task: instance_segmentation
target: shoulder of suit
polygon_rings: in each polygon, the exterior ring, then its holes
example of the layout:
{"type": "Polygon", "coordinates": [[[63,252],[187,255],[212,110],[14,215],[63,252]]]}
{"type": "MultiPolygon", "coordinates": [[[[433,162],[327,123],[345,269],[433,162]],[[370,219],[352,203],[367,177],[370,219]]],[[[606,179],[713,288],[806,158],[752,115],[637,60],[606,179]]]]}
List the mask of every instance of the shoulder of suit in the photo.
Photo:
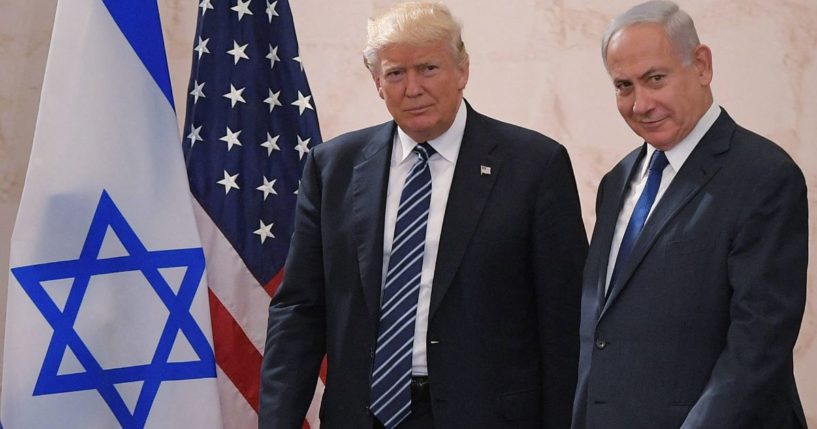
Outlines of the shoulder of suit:
{"type": "Polygon", "coordinates": [[[315,146],[313,150],[317,152],[316,155],[325,153],[328,154],[337,154],[347,152],[355,153],[361,150],[380,134],[384,136],[384,144],[389,142],[388,136],[393,133],[394,124],[392,120],[384,123],[344,133],[325,141],[321,144],[315,146]]]}
{"type": "Polygon", "coordinates": [[[619,175],[628,176],[632,167],[638,160],[639,155],[642,150],[642,146],[638,146],[621,159],[613,168],[606,173],[604,177],[613,176],[619,175]]]}
{"type": "MultiPolygon", "coordinates": [[[[549,153],[555,150],[562,148],[562,145],[555,140],[537,131],[496,119],[471,110],[469,113],[469,122],[473,120],[473,128],[485,138],[491,138],[500,144],[513,146],[522,145],[521,149],[526,151],[535,150],[541,150],[549,153]]],[[[466,133],[468,130],[468,123],[466,126],[466,133]]]]}
{"type": "Polygon", "coordinates": [[[780,145],[765,137],[736,124],[730,147],[730,152],[733,152],[737,162],[739,162],[745,166],[758,169],[777,168],[799,168],[791,157],[780,145]]]}

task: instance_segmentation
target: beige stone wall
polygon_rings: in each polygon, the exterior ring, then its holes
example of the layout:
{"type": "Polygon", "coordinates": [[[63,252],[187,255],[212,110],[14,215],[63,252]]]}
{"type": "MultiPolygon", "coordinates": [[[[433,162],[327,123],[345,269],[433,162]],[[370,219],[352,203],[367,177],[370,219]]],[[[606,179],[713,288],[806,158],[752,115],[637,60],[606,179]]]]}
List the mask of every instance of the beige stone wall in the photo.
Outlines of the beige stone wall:
{"type": "MultiPolygon", "coordinates": [[[[601,177],[621,156],[640,143],[616,113],[612,88],[600,62],[599,37],[607,20],[635,2],[628,0],[516,0],[500,2],[489,0],[449,0],[445,3],[464,21],[466,43],[471,55],[471,78],[465,95],[480,112],[544,132],[568,146],[578,179],[585,221],[589,231],[593,227],[595,190],[601,177]]],[[[722,0],[687,0],[680,3],[695,19],[701,39],[713,49],[715,69],[714,90],[716,99],[739,123],[778,142],[794,157],[806,174],[809,189],[811,237],[811,255],[817,254],[817,47],[817,3],[812,0],[722,0]]],[[[392,3],[388,0],[293,0],[293,6],[303,59],[317,106],[324,139],[389,118],[360,59],[367,18],[392,3]]],[[[0,125],[0,303],[4,303],[7,280],[8,245],[26,170],[56,0],[0,0],[0,125]]],[[[197,2],[190,0],[160,0],[178,112],[183,113],[197,2]]],[[[809,272],[809,299],[800,338],[795,350],[798,385],[811,426],[817,426],[817,280],[813,262],[809,272]]],[[[0,305],[0,321],[4,320],[5,304],[0,305]]]]}

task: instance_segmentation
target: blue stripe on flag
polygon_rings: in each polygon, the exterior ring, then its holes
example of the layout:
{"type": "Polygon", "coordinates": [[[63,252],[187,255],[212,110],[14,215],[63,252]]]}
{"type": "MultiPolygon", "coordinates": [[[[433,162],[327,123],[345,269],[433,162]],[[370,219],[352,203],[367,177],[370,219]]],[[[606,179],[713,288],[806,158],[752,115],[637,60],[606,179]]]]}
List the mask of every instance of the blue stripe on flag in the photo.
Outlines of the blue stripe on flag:
{"type": "Polygon", "coordinates": [[[160,88],[171,105],[175,109],[172,93],[159,13],[158,5],[156,0],[143,0],[139,1],[127,0],[102,0],[119,28],[160,88]]]}

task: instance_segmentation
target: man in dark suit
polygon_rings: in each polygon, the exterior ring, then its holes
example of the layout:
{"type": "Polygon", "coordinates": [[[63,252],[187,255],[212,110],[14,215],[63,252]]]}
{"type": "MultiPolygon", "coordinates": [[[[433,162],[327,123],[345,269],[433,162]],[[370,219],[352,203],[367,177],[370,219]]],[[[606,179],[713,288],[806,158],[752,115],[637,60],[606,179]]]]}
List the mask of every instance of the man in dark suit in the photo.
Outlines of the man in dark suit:
{"type": "Polygon", "coordinates": [[[476,112],[461,98],[468,79],[469,63],[458,25],[444,6],[430,3],[401,3],[369,24],[368,46],[363,54],[378,91],[395,121],[346,134],[313,149],[308,156],[299,193],[295,228],[282,286],[271,302],[262,373],[260,420],[261,428],[300,428],[314,391],[322,356],[326,353],[328,366],[320,414],[322,428],[566,428],[569,424],[577,370],[581,272],[587,245],[572,168],[564,147],[541,134],[491,119],[476,112]]]}
{"type": "Polygon", "coordinates": [[[615,86],[618,108],[626,123],[647,142],[624,158],[600,182],[596,204],[597,220],[584,273],[579,380],[574,407],[573,427],[614,429],[663,428],[791,428],[806,427],[793,375],[793,350],[804,310],[807,260],[807,206],[804,176],[789,156],[774,143],[737,125],[712,99],[712,60],[710,48],[700,44],[691,18],[670,1],[650,1],[633,8],[612,20],[603,38],[603,60],[615,86]]]}

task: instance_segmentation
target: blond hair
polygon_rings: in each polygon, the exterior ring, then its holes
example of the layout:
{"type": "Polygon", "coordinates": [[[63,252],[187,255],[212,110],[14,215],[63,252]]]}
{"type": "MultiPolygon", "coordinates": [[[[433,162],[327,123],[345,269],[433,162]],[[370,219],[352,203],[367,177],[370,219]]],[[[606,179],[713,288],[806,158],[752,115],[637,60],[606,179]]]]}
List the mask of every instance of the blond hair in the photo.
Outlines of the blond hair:
{"type": "Polygon", "coordinates": [[[399,44],[418,46],[436,42],[447,42],[455,61],[460,65],[466,64],[469,58],[461,37],[461,24],[455,20],[449,9],[440,3],[424,2],[405,2],[396,5],[380,16],[370,19],[368,23],[368,33],[366,46],[363,51],[363,57],[366,67],[373,73],[377,71],[379,64],[379,54],[382,49],[399,44]]]}

